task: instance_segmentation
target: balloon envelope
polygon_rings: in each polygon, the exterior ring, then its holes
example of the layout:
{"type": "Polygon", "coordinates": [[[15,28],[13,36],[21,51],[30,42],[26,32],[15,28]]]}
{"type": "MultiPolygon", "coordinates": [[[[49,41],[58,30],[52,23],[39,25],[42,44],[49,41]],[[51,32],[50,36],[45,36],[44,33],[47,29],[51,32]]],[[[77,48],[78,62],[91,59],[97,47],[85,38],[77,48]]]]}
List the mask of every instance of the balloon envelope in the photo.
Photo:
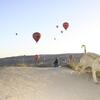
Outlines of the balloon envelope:
{"type": "Polygon", "coordinates": [[[66,31],[69,26],[69,23],[68,22],[64,22],[63,25],[63,26],[66,31]]]}
{"type": "Polygon", "coordinates": [[[15,34],[18,35],[18,33],[15,34]]]}
{"type": "Polygon", "coordinates": [[[34,34],[32,35],[34,40],[37,42],[38,42],[41,36],[42,35],[38,32],[34,32],[36,33],[32,33],[34,34]]]}
{"type": "Polygon", "coordinates": [[[63,31],[60,32],[63,33],[63,31]]]}
{"type": "Polygon", "coordinates": [[[56,28],[58,28],[58,25],[56,25],[56,28]]]}

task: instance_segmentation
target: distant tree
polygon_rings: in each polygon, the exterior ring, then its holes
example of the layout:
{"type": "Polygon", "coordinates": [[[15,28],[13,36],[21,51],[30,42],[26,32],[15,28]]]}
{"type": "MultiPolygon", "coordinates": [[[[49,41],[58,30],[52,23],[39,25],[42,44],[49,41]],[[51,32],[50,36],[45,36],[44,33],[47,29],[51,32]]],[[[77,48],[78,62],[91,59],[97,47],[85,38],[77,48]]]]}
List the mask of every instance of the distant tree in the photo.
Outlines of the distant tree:
{"type": "Polygon", "coordinates": [[[86,45],[82,45],[81,48],[84,48],[84,52],[86,55],[86,45]]]}

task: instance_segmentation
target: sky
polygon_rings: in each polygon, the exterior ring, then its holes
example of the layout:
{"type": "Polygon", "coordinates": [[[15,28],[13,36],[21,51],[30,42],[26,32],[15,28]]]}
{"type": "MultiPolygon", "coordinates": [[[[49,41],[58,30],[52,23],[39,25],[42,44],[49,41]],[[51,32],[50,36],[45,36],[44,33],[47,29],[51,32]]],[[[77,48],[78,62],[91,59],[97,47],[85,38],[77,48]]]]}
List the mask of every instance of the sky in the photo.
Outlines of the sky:
{"type": "Polygon", "coordinates": [[[5,57],[16,56],[25,55],[46,54],[51,54],[72,53],[80,53],[84,52],[84,48],[81,48],[81,45],[85,44],[87,52],[93,52],[99,54],[100,54],[100,44],[99,46],[100,41],[99,37],[100,31],[100,27],[99,29],[100,23],[100,0],[0,0],[0,58],[5,57]],[[35,32],[41,32],[41,37],[37,44],[33,38],[32,39],[32,34],[35,32]],[[64,29],[62,24],[65,22],[69,22],[69,26],[67,30],[64,29]],[[57,25],[60,27],[56,28],[56,26],[57,25]],[[57,39],[55,41],[54,37],[55,38],[57,39]],[[63,33],[60,32],[63,31],[63,33]],[[18,33],[18,35],[15,34],[18,33]]]}

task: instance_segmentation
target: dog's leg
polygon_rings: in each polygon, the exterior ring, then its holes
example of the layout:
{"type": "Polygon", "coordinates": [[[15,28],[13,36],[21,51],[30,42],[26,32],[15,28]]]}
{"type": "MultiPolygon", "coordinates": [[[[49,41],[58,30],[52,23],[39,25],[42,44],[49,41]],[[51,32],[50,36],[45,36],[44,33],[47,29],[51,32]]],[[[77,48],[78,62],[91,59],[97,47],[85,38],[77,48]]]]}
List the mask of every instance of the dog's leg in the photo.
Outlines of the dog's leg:
{"type": "Polygon", "coordinates": [[[96,74],[96,71],[92,69],[92,73],[93,79],[95,83],[99,83],[98,82],[96,74]]]}

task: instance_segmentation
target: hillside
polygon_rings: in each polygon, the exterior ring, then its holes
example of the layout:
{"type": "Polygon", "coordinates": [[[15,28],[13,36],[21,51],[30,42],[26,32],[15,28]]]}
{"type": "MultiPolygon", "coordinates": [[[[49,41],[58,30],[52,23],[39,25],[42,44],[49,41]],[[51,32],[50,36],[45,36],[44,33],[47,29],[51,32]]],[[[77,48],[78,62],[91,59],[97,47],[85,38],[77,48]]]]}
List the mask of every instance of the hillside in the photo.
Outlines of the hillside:
{"type": "Polygon", "coordinates": [[[35,59],[34,61],[34,56],[32,55],[17,56],[4,58],[0,58],[0,66],[38,66],[42,67],[43,65],[43,67],[48,66],[52,67],[53,66],[53,62],[55,59],[57,57],[59,61],[59,65],[61,65],[62,66],[67,64],[68,62],[69,57],[71,54],[74,58],[76,63],[77,63],[82,55],[82,53],[68,53],[64,54],[57,54],[53,55],[55,54],[50,54],[40,55],[40,58],[38,63],[36,63],[35,59]]]}

